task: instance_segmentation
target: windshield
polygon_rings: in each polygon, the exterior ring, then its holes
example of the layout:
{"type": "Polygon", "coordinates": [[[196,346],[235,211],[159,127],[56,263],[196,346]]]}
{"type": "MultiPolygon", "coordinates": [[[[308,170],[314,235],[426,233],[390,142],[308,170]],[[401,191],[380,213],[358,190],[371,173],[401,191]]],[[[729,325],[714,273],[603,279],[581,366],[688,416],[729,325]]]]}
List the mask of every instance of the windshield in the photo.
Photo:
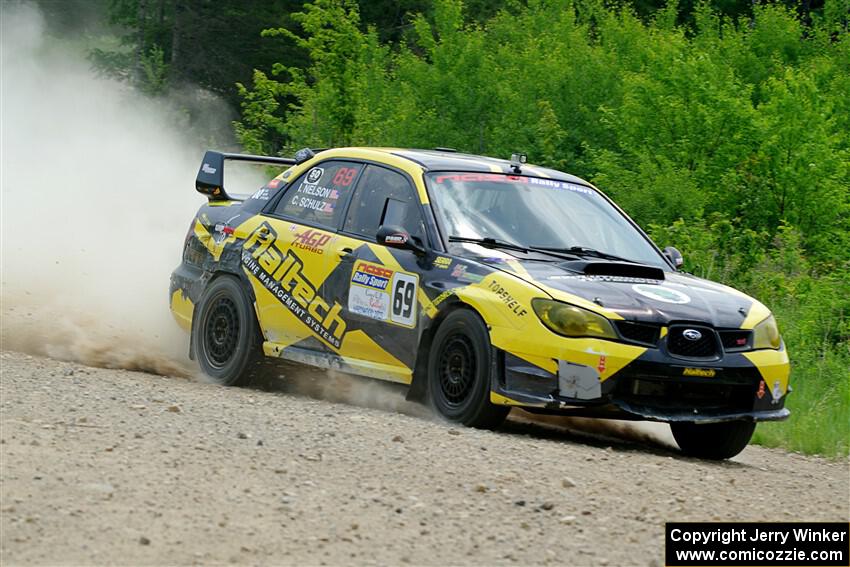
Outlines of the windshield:
{"type": "Polygon", "coordinates": [[[430,195],[448,237],[479,238],[490,238],[523,246],[562,249],[577,247],[592,249],[633,261],[669,269],[656,250],[630,222],[598,192],[583,185],[541,178],[484,173],[438,172],[427,175],[430,195]]]}

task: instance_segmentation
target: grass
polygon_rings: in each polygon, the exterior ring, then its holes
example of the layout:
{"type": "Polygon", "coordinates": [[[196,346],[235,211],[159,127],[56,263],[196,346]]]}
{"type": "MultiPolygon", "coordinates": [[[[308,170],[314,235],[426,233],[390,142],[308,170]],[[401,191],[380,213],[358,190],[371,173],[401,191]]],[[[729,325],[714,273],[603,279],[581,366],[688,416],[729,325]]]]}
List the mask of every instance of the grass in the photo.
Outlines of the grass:
{"type": "Polygon", "coordinates": [[[752,443],[772,447],[779,447],[808,454],[816,454],[831,457],[846,457],[850,451],[850,346],[846,342],[832,343],[825,338],[819,341],[811,341],[811,333],[807,333],[805,314],[801,309],[774,309],[782,325],[792,365],[790,382],[793,391],[787,398],[786,405],[791,411],[791,417],[783,422],[770,422],[758,424],[752,443]]]}

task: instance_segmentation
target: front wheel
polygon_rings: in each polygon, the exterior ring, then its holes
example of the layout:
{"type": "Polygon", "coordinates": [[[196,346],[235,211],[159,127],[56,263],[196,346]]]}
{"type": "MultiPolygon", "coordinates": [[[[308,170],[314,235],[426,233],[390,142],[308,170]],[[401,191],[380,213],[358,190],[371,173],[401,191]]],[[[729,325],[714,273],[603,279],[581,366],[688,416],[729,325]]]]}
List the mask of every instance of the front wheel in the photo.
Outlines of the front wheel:
{"type": "Polygon", "coordinates": [[[492,404],[489,400],[492,370],[491,358],[492,350],[486,326],[475,313],[465,309],[451,312],[437,329],[429,354],[428,371],[428,385],[429,397],[434,408],[445,418],[472,427],[490,429],[498,427],[504,420],[511,408],[492,404]]]}
{"type": "Polygon", "coordinates": [[[748,445],[757,424],[752,421],[731,421],[718,423],[702,424],[691,422],[674,422],[670,424],[672,434],[680,448],[685,455],[704,459],[721,460],[730,458],[740,453],[748,445]]]}
{"type": "Polygon", "coordinates": [[[224,276],[216,279],[209,285],[199,305],[193,321],[192,342],[202,371],[216,382],[223,385],[242,385],[248,382],[250,374],[259,358],[256,318],[251,304],[241,284],[234,277],[224,276]]]}

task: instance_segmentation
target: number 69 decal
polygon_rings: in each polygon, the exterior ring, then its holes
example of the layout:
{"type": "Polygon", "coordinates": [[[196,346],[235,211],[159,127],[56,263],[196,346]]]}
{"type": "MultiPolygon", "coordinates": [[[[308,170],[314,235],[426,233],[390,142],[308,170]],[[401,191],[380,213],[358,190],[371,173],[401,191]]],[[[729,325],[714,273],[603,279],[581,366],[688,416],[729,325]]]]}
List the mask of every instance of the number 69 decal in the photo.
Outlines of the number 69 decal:
{"type": "Polygon", "coordinates": [[[411,327],[415,326],[416,319],[417,305],[418,277],[414,275],[400,272],[395,272],[393,276],[391,291],[391,312],[390,316],[392,322],[411,327]]]}

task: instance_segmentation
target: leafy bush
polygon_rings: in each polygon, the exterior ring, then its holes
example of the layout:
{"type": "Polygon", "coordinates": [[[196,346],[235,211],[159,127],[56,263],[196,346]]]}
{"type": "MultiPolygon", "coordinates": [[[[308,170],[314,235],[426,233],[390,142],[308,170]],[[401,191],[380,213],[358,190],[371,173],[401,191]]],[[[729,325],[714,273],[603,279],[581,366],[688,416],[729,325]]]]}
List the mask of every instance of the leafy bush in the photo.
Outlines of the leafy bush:
{"type": "Polygon", "coordinates": [[[363,29],[354,0],[316,0],[296,16],[305,34],[302,38],[283,28],[264,32],[295,37],[312,61],[306,70],[277,64],[270,75],[257,71],[252,87],[240,86],[243,114],[236,131],[247,150],[286,154],[302,146],[369,145],[420,147],[450,146],[471,152],[502,156],[524,149],[532,161],[576,173],[595,182],[649,230],[660,245],[676,245],[685,252],[687,270],[751,292],[775,310],[793,359],[790,423],[760,427],[758,441],[829,454],[847,454],[850,347],[850,136],[850,42],[845,0],[829,0],[808,24],[782,5],[754,4],[752,15],[735,22],[701,3],[684,19],[672,0],[647,22],[627,8],[610,9],[600,0],[528,0],[527,4],[513,3],[483,23],[466,24],[461,0],[437,0],[430,16],[415,16],[407,44],[381,44],[375,29],[363,29]]]}

